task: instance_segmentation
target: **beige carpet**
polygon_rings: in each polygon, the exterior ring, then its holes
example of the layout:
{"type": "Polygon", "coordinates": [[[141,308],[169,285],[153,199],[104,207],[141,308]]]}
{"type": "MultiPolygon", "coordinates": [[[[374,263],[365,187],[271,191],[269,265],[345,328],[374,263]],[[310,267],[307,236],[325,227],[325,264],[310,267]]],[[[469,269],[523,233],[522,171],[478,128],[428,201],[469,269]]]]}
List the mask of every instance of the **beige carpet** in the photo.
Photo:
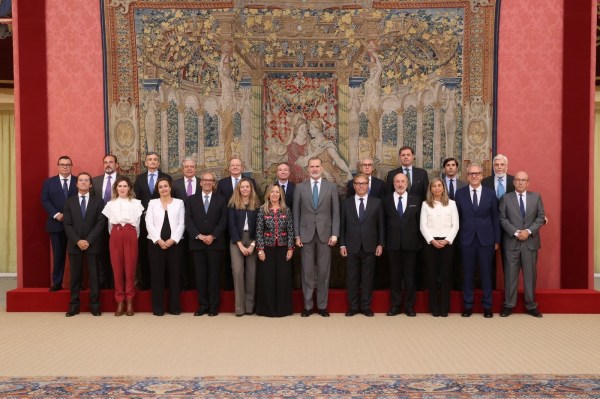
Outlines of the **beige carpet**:
{"type": "Polygon", "coordinates": [[[222,314],[215,318],[189,315],[156,317],[149,313],[117,318],[106,312],[101,318],[83,314],[67,319],[63,313],[6,313],[3,308],[0,312],[0,376],[189,376],[387,374],[600,374],[600,346],[597,342],[600,326],[600,315],[546,315],[541,320],[519,314],[505,319],[497,316],[488,320],[479,315],[465,319],[456,314],[444,319],[422,314],[411,320],[404,315],[390,318],[380,313],[370,319],[360,315],[350,318],[338,313],[327,319],[315,315],[305,320],[297,315],[281,319],[269,319],[256,316],[237,318],[230,314],[222,314]]]}

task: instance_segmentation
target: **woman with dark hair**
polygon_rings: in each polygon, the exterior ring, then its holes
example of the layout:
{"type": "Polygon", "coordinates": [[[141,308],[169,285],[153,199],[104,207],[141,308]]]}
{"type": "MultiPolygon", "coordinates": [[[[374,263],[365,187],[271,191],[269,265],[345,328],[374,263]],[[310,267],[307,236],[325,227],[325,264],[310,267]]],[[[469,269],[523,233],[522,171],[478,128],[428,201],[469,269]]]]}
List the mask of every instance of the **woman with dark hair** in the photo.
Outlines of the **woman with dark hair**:
{"type": "Polygon", "coordinates": [[[134,198],[133,186],[129,178],[125,176],[121,176],[116,179],[113,188],[112,199],[107,203],[102,212],[108,219],[108,228],[110,236],[109,248],[115,283],[115,299],[118,306],[114,316],[122,316],[125,311],[128,317],[134,314],[133,304],[135,293],[135,277],[138,254],[138,243],[140,220],[144,210],[140,200],[134,198]],[[126,311],[123,306],[126,300],[126,311]]]}
{"type": "Polygon", "coordinates": [[[260,208],[257,215],[256,242],[260,263],[257,269],[257,314],[270,317],[281,317],[293,314],[292,297],[292,265],[291,260],[294,248],[294,236],[292,214],[290,209],[286,206],[284,196],[278,184],[272,184],[267,187],[265,194],[265,203],[260,208]]]}
{"type": "Polygon", "coordinates": [[[183,201],[172,197],[172,184],[169,178],[162,177],[157,180],[155,189],[159,194],[159,198],[150,200],[148,206],[145,218],[148,234],[147,238],[154,244],[148,246],[148,254],[151,272],[152,311],[155,316],[164,316],[164,311],[165,268],[169,277],[169,297],[168,306],[170,314],[177,315],[181,313],[180,301],[181,279],[182,245],[179,244],[185,229],[185,210],[183,201]]]}
{"type": "Polygon", "coordinates": [[[448,198],[444,182],[440,178],[435,178],[430,182],[427,194],[427,199],[423,202],[420,217],[420,231],[428,244],[424,250],[424,260],[429,282],[429,304],[431,313],[435,317],[447,317],[450,310],[450,290],[452,283],[452,272],[454,248],[453,243],[459,228],[459,218],[456,203],[448,198]]]}
{"type": "Polygon", "coordinates": [[[246,178],[242,178],[238,183],[228,204],[228,225],[230,240],[229,249],[230,249],[235,298],[235,313],[237,317],[254,314],[256,276],[256,258],[254,250],[256,245],[255,241],[256,233],[256,216],[259,205],[259,201],[252,182],[246,178]]]}

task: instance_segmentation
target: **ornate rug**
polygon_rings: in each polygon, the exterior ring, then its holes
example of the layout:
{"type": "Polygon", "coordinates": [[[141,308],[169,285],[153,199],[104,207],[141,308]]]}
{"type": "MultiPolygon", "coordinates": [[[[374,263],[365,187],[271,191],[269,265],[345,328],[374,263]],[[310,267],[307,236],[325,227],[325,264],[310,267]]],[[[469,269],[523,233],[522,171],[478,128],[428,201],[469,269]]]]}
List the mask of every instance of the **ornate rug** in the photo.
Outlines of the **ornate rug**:
{"type": "Polygon", "coordinates": [[[214,398],[404,398],[411,399],[430,398],[600,398],[600,376],[592,375],[372,375],[368,376],[327,376],[235,377],[204,377],[200,378],[178,377],[80,377],[0,378],[0,398],[214,398]]]}

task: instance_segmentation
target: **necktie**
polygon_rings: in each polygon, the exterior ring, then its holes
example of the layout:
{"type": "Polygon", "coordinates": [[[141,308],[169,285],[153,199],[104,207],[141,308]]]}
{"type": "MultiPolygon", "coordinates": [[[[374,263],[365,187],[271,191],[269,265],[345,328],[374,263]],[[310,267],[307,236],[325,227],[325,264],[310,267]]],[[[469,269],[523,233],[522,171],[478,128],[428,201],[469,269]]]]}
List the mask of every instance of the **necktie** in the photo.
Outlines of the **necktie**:
{"type": "Polygon", "coordinates": [[[403,216],[402,196],[399,196],[398,200],[397,211],[400,218],[404,217],[403,216]]]}
{"type": "Polygon", "coordinates": [[[80,206],[82,215],[82,217],[85,217],[86,211],[86,198],[85,196],[81,196],[81,202],[80,206]]]}
{"type": "Polygon", "coordinates": [[[405,168],[405,173],[408,179],[408,186],[407,188],[410,192],[411,184],[411,175],[410,170],[409,168],[405,168]]]}
{"type": "Polygon", "coordinates": [[[206,214],[208,212],[209,204],[209,197],[210,196],[206,195],[203,197],[205,198],[204,203],[204,208],[206,214]]]}
{"type": "Polygon", "coordinates": [[[523,194],[519,194],[519,200],[520,204],[519,205],[521,214],[524,220],[525,216],[525,208],[523,198],[523,194]]]}
{"type": "Polygon", "coordinates": [[[477,210],[478,208],[478,203],[477,192],[474,188],[473,193],[472,199],[473,201],[473,206],[474,210],[477,210]]]}
{"type": "Polygon", "coordinates": [[[360,202],[359,207],[359,212],[358,217],[359,215],[359,220],[363,220],[364,214],[365,211],[363,198],[359,198],[360,202]]]}
{"type": "Polygon", "coordinates": [[[151,173],[148,185],[149,185],[150,194],[153,195],[155,186],[154,173],[151,173]]]}
{"type": "Polygon", "coordinates": [[[65,198],[69,197],[68,196],[68,190],[67,179],[63,179],[63,186],[62,186],[65,198]]]}
{"type": "Polygon", "coordinates": [[[286,186],[284,183],[282,186],[281,184],[282,191],[283,189],[283,193],[285,196],[286,192],[286,186]]]}
{"type": "Polygon", "coordinates": [[[234,189],[236,187],[239,181],[239,178],[235,178],[234,189]]]}
{"type": "Polygon", "coordinates": [[[501,176],[499,179],[498,177],[497,194],[497,198],[500,199],[505,193],[505,189],[502,178],[501,176]]]}
{"type": "Polygon", "coordinates": [[[111,199],[112,186],[111,181],[111,177],[112,176],[108,175],[106,183],[106,186],[103,197],[103,200],[105,204],[108,203],[111,199]]]}
{"type": "Polygon", "coordinates": [[[186,192],[187,196],[191,196],[193,194],[192,185],[192,179],[188,179],[187,189],[186,192]]]}
{"type": "Polygon", "coordinates": [[[453,200],[454,200],[455,190],[453,182],[453,179],[450,179],[449,182],[449,198],[453,200]]]}
{"type": "Polygon", "coordinates": [[[315,181],[313,187],[312,195],[313,199],[313,205],[315,209],[317,208],[318,204],[318,185],[317,181],[315,181]]]}

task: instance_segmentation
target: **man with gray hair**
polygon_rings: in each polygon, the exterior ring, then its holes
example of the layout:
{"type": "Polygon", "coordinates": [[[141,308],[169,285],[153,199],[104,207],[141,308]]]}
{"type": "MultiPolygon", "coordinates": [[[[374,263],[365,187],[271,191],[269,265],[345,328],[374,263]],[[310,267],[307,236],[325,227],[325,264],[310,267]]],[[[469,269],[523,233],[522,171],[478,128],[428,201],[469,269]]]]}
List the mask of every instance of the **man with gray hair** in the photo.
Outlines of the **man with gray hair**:
{"type": "MultiPolygon", "coordinates": [[[[385,196],[385,182],[372,175],[376,170],[374,161],[371,157],[366,157],[361,159],[358,165],[359,174],[363,174],[367,176],[369,180],[369,184],[368,195],[379,198],[381,201],[385,196]]],[[[346,199],[355,195],[354,184],[354,180],[350,180],[347,185],[346,199]]]]}
{"type": "Polygon", "coordinates": [[[481,183],[484,187],[494,189],[498,201],[502,198],[505,193],[514,191],[515,187],[513,182],[514,176],[507,174],[508,166],[508,160],[506,156],[502,154],[497,154],[493,159],[493,175],[483,179],[481,183]]]}

